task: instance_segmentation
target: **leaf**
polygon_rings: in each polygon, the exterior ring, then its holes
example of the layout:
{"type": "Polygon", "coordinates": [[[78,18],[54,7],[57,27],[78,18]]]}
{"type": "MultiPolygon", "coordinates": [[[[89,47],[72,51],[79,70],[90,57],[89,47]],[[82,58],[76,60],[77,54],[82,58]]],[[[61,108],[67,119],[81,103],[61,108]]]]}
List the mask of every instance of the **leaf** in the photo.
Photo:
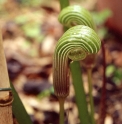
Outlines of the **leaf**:
{"type": "Polygon", "coordinates": [[[12,109],[13,113],[17,120],[19,124],[32,124],[32,122],[29,115],[28,114],[19,96],[14,87],[12,83],[11,83],[13,98],[14,96],[14,100],[12,104],[12,109]]]}
{"type": "Polygon", "coordinates": [[[107,65],[106,72],[106,76],[109,77],[113,74],[116,69],[114,65],[109,65],[108,67],[107,65]]]}
{"type": "Polygon", "coordinates": [[[108,9],[106,9],[100,12],[93,12],[91,13],[93,17],[93,19],[96,24],[97,25],[101,25],[105,23],[108,18],[112,16],[112,12],[108,9]]]}
{"type": "Polygon", "coordinates": [[[37,23],[31,22],[33,23],[29,23],[23,26],[22,28],[26,36],[31,38],[35,38],[39,36],[41,32],[40,25],[37,23]]]}
{"type": "Polygon", "coordinates": [[[29,21],[29,20],[28,16],[24,15],[20,15],[15,18],[15,22],[18,24],[24,24],[29,21]]]}
{"type": "Polygon", "coordinates": [[[46,90],[45,90],[38,95],[37,97],[40,99],[41,99],[48,96],[52,93],[54,93],[54,90],[52,86],[51,88],[50,88],[46,90]]]}
{"type": "Polygon", "coordinates": [[[122,69],[120,68],[118,69],[116,69],[114,73],[113,81],[118,85],[121,83],[122,77],[122,69]]]}
{"type": "Polygon", "coordinates": [[[28,6],[32,6],[35,7],[39,6],[42,2],[44,0],[21,0],[21,4],[28,6]]]}

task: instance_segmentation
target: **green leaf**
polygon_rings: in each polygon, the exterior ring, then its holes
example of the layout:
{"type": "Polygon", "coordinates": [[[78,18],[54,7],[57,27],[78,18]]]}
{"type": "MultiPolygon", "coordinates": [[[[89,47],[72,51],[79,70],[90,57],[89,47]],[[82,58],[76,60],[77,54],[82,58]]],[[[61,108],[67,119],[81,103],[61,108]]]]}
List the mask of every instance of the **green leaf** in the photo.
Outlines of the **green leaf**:
{"type": "Polygon", "coordinates": [[[24,15],[20,15],[16,17],[14,21],[18,24],[24,24],[30,20],[28,17],[29,16],[24,15]]]}
{"type": "Polygon", "coordinates": [[[21,4],[28,6],[32,6],[35,7],[39,6],[42,2],[44,0],[21,0],[21,4]]]}
{"type": "Polygon", "coordinates": [[[108,67],[107,65],[106,72],[106,76],[108,77],[112,75],[116,69],[114,65],[109,65],[108,67]]]}
{"type": "Polygon", "coordinates": [[[52,93],[54,93],[54,90],[52,86],[51,88],[50,88],[46,90],[45,90],[38,95],[37,97],[40,99],[41,99],[48,96],[52,93]]]}
{"type": "Polygon", "coordinates": [[[29,23],[23,26],[22,28],[26,36],[31,38],[35,38],[39,36],[41,31],[40,27],[41,26],[37,23],[31,22],[33,23],[29,23]]]}
{"type": "Polygon", "coordinates": [[[112,12],[108,9],[106,9],[100,12],[93,12],[91,13],[93,17],[93,19],[96,24],[96,25],[100,25],[104,24],[107,19],[112,16],[112,12]]]}
{"type": "Polygon", "coordinates": [[[12,104],[12,109],[13,113],[17,120],[19,124],[32,124],[32,122],[23,104],[19,96],[14,87],[12,83],[11,83],[13,98],[14,96],[14,100],[12,104]]]}
{"type": "Polygon", "coordinates": [[[120,68],[118,69],[116,69],[114,73],[113,81],[118,85],[121,83],[122,77],[122,69],[120,68]]]}

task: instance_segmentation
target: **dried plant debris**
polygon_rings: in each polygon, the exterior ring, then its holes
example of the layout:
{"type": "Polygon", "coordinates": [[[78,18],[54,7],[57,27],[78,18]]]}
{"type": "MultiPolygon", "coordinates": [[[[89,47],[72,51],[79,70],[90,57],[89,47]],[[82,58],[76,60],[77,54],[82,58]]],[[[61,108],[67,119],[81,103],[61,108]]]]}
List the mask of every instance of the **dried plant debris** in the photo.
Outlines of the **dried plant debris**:
{"type": "MultiPolygon", "coordinates": [[[[48,1],[46,0],[0,0],[0,25],[2,28],[3,41],[5,53],[6,57],[10,81],[14,84],[17,91],[22,100],[22,101],[34,124],[58,124],[58,114],[59,110],[58,101],[54,94],[54,91],[52,85],[52,68],[53,54],[56,43],[63,33],[63,27],[59,23],[57,18],[60,10],[59,5],[59,1],[55,0],[48,1]]],[[[73,1],[71,0],[71,4],[78,3],[94,11],[93,16],[96,21],[99,34],[105,45],[105,49],[107,68],[106,72],[107,80],[107,97],[106,99],[107,103],[107,107],[105,108],[107,112],[105,122],[105,124],[122,124],[122,119],[121,117],[122,113],[122,105],[121,107],[122,99],[122,38],[118,34],[108,30],[104,25],[106,20],[109,15],[108,11],[97,13],[95,9],[96,0],[89,2],[91,0],[83,1],[73,1]]],[[[93,94],[95,106],[95,118],[97,121],[99,114],[99,107],[101,95],[102,80],[103,68],[103,58],[100,50],[96,59],[96,64],[93,70],[92,77],[93,75],[93,94]]],[[[74,124],[79,123],[78,117],[78,113],[76,105],[75,96],[72,85],[70,85],[71,92],[69,96],[66,100],[65,107],[66,113],[65,117],[66,121],[65,124],[74,124]]],[[[86,91],[86,99],[88,89],[86,77],[86,73],[85,69],[82,70],[83,74],[84,84],[86,91]]],[[[17,124],[16,118],[15,120],[14,124],[17,124]]]]}

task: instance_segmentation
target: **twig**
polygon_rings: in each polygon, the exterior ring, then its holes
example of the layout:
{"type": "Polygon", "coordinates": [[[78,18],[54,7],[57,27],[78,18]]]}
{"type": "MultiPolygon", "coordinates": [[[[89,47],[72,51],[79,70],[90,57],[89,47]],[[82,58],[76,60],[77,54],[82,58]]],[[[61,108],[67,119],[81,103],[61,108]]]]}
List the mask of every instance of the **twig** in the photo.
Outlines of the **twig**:
{"type": "Polygon", "coordinates": [[[106,68],[106,61],[105,57],[106,59],[105,55],[105,51],[104,42],[102,42],[102,48],[103,62],[103,82],[101,96],[100,106],[99,115],[98,124],[104,124],[106,113],[106,74],[105,76],[106,68]]]}

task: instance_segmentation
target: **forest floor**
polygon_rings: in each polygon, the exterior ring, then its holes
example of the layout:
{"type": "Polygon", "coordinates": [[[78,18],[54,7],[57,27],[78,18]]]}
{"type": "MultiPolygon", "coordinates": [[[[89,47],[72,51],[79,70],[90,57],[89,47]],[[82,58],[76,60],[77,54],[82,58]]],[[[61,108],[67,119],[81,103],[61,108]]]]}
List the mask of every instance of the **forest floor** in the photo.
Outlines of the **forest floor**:
{"type": "MultiPolygon", "coordinates": [[[[58,21],[58,15],[60,10],[58,1],[54,0],[48,1],[48,2],[43,0],[40,2],[36,0],[38,2],[29,2],[27,3],[22,0],[2,0],[7,2],[0,3],[0,24],[2,27],[2,34],[8,70],[10,80],[14,85],[24,105],[34,124],[58,124],[58,120],[59,104],[57,99],[54,94],[53,88],[52,75],[52,69],[53,55],[56,43],[63,33],[62,25],[58,21]]],[[[122,111],[122,40],[121,36],[114,33],[110,30],[108,30],[105,37],[102,38],[102,42],[104,42],[106,58],[106,96],[107,94],[106,103],[106,108],[104,108],[106,111],[105,124],[122,124],[122,117],[121,119],[122,111]]],[[[103,69],[103,61],[102,50],[100,50],[97,57],[95,66],[92,73],[93,81],[93,95],[95,107],[95,119],[98,120],[99,114],[99,108],[101,96],[103,69]]],[[[67,98],[65,102],[65,109],[66,113],[65,120],[66,120],[65,124],[79,124],[77,107],[75,103],[75,95],[73,87],[71,82],[70,87],[70,94],[67,98]]],[[[83,67],[82,69],[84,85],[87,98],[88,91],[87,78],[86,71],[83,67]]],[[[87,5],[87,8],[92,9],[94,5],[82,3],[83,6],[87,5]]]]}

